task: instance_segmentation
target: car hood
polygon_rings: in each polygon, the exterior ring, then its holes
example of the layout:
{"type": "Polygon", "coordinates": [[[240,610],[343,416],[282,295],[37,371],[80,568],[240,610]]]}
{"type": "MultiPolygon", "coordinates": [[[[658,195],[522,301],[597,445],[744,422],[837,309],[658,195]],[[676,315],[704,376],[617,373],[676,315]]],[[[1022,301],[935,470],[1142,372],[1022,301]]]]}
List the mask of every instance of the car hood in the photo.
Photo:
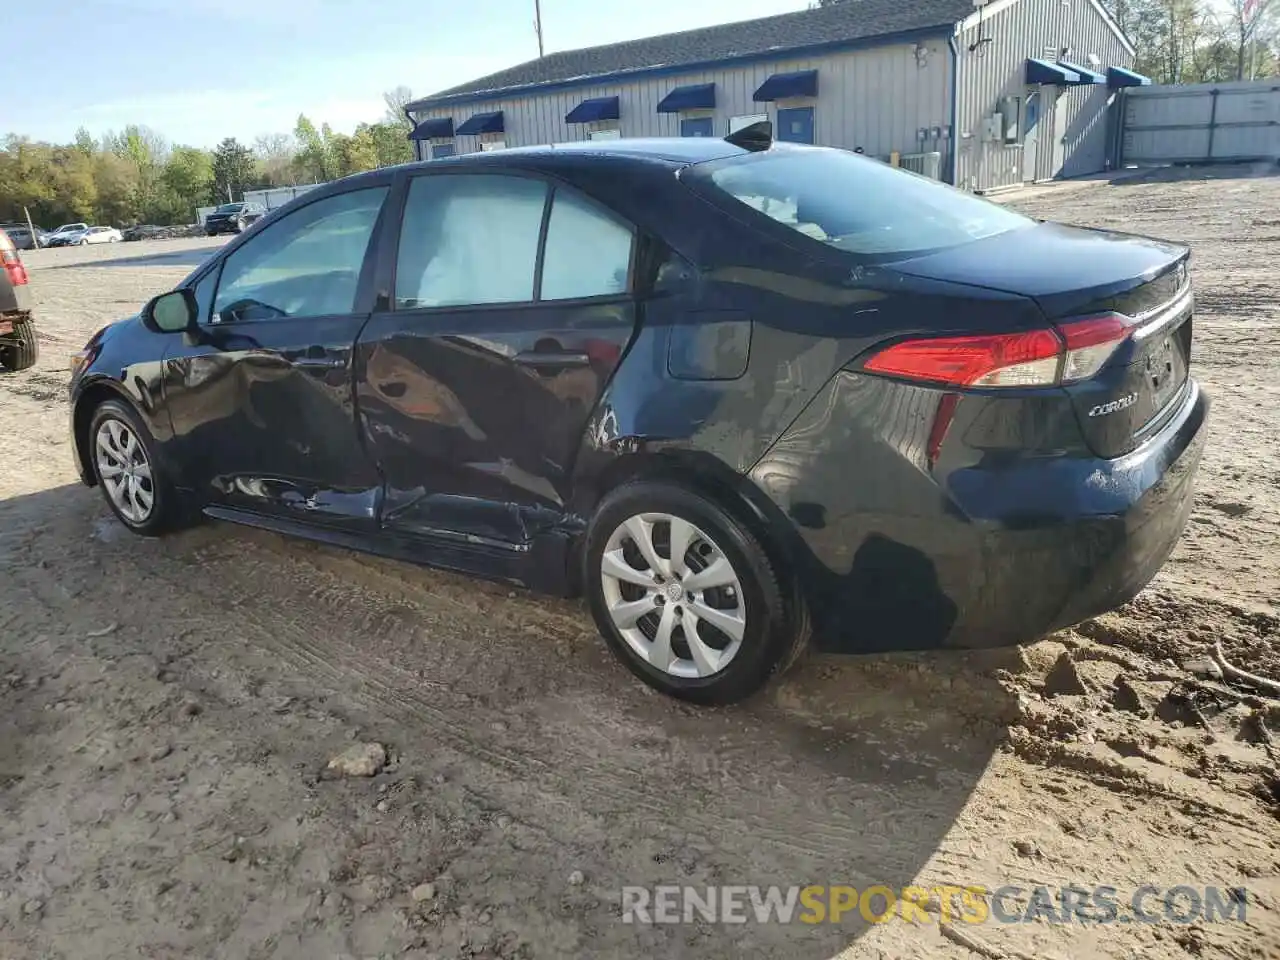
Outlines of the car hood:
{"type": "Polygon", "coordinates": [[[1187,248],[1163,241],[1112,231],[1080,228],[1051,223],[1037,223],[1030,226],[932,254],[894,263],[892,269],[910,275],[983,287],[1035,299],[1050,317],[1066,316],[1098,300],[1120,294],[1154,278],[1188,255],[1187,248]]]}

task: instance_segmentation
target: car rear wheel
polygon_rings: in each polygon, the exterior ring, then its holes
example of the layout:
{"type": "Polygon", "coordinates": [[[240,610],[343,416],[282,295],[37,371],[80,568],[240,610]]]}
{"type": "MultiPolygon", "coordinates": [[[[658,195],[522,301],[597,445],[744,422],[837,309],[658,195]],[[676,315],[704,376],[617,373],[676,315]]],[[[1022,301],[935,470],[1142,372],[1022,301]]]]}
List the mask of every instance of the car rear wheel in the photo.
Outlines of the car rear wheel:
{"type": "Polygon", "coordinates": [[[10,371],[18,371],[28,369],[36,363],[39,353],[38,340],[34,324],[29,318],[21,318],[13,321],[13,332],[11,338],[0,342],[0,368],[10,371]]]}
{"type": "Polygon", "coordinates": [[[123,401],[107,400],[96,409],[90,423],[88,442],[95,474],[109,507],[126,527],[141,535],[154,536],[180,525],[184,517],[178,494],[157,458],[155,441],[135,413],[123,401]]]}
{"type": "Polygon", "coordinates": [[[739,701],[761,688],[773,674],[788,666],[807,639],[807,619],[787,609],[787,593],[761,543],[743,524],[712,501],[689,490],[667,483],[639,482],[620,487],[603,501],[588,531],[583,580],[596,624],[615,655],[644,682],[669,695],[703,704],[721,704],[739,701]]]}

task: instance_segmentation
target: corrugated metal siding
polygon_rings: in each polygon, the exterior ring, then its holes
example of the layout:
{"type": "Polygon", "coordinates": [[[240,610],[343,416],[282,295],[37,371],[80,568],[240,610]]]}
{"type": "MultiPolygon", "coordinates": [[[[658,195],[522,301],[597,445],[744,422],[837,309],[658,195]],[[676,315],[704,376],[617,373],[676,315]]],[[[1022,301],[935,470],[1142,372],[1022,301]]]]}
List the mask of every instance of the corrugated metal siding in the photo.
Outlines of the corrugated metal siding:
{"type": "Polygon", "coordinates": [[[1211,84],[1135,87],[1124,93],[1123,162],[1141,164],[1271,159],[1280,158],[1280,84],[1273,80],[1211,84]]]}
{"type": "MultiPolygon", "coordinates": [[[[564,123],[564,116],[585,98],[617,95],[620,100],[620,127],[623,137],[679,136],[680,114],[657,114],[657,103],[676,86],[715,82],[718,107],[713,111],[716,136],[726,136],[730,117],[763,113],[776,120],[776,107],[812,104],[815,108],[815,138],[818,143],[852,149],[860,146],[870,155],[946,148],[929,141],[921,146],[917,130],[950,125],[951,58],[945,38],[925,41],[927,52],[923,66],[918,64],[915,44],[898,44],[809,58],[791,58],[633,81],[584,86],[566,90],[424,110],[417,118],[452,117],[456,126],[473,113],[503,110],[508,147],[588,139],[586,125],[564,123]],[[760,104],[752,100],[753,92],[773,73],[818,69],[820,95],[815,99],[760,104]]],[[[458,153],[479,151],[480,137],[457,137],[458,153]]],[[[707,116],[707,110],[689,115],[707,116]]]]}
{"type": "MultiPolygon", "coordinates": [[[[1046,58],[1049,53],[1069,47],[1071,60],[1087,67],[1089,54],[1096,55],[1104,66],[1132,66],[1132,55],[1089,0],[1021,0],[986,17],[980,27],[974,26],[957,38],[960,64],[959,75],[957,183],[972,189],[990,189],[1024,182],[1023,147],[983,141],[982,120],[996,111],[1004,97],[1026,98],[1025,65],[1027,57],[1046,58]],[[968,49],[981,37],[990,37],[981,55],[968,49]]],[[[1053,150],[1058,159],[1036,165],[1052,176],[1077,176],[1105,169],[1107,147],[1107,111],[1114,95],[1103,85],[1059,88],[1044,86],[1039,89],[1042,102],[1038,150],[1053,150]],[[1051,109],[1048,98],[1058,95],[1051,109]]]]}

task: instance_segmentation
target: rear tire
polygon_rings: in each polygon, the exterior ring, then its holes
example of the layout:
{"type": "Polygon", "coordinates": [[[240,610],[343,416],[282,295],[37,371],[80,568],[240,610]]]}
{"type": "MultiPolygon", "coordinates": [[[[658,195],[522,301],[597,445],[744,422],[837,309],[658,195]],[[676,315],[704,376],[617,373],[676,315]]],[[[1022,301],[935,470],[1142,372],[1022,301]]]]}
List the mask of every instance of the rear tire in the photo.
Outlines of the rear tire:
{"type": "Polygon", "coordinates": [[[704,705],[729,704],[749,697],[790,664],[808,639],[808,621],[796,603],[788,604],[788,593],[762,545],[745,525],[708,498],[673,484],[646,481],[627,484],[610,493],[600,505],[587,533],[582,578],[595,622],[613,653],[642,681],[668,695],[704,705]],[[685,550],[673,559],[671,543],[678,538],[685,550]]]}
{"type": "Polygon", "coordinates": [[[0,344],[0,368],[14,372],[30,368],[37,362],[39,351],[38,339],[34,324],[29,317],[14,321],[14,339],[0,344]]]}
{"type": "Polygon", "coordinates": [[[89,455],[98,484],[109,507],[123,525],[135,533],[145,536],[155,536],[190,524],[191,517],[159,456],[156,441],[134,410],[121,400],[106,400],[94,410],[86,439],[89,455]]]}

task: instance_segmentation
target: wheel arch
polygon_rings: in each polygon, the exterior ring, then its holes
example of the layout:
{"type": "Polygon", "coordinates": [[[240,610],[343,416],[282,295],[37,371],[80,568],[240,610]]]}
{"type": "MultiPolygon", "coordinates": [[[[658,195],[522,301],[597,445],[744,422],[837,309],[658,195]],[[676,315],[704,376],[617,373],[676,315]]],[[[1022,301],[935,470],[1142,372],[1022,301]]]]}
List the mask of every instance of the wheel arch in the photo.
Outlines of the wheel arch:
{"type": "Polygon", "coordinates": [[[108,379],[100,379],[85,387],[76,399],[73,409],[73,433],[80,474],[86,486],[97,486],[97,479],[92,460],[89,430],[94,413],[105,401],[114,399],[123,402],[145,423],[147,419],[123,387],[108,379]]]}
{"type": "MultiPolygon", "coordinates": [[[[697,451],[667,449],[632,453],[617,457],[577,490],[579,513],[589,524],[604,499],[613,491],[625,485],[638,482],[663,482],[684,487],[711,500],[743,524],[760,543],[774,568],[789,581],[793,581],[795,547],[787,533],[794,527],[751,481],[735,472],[714,455],[697,451]]],[[[586,536],[578,538],[570,557],[569,574],[573,592],[578,595],[582,589],[582,557],[586,536]]],[[[793,582],[788,585],[795,590],[799,586],[793,582]]]]}

